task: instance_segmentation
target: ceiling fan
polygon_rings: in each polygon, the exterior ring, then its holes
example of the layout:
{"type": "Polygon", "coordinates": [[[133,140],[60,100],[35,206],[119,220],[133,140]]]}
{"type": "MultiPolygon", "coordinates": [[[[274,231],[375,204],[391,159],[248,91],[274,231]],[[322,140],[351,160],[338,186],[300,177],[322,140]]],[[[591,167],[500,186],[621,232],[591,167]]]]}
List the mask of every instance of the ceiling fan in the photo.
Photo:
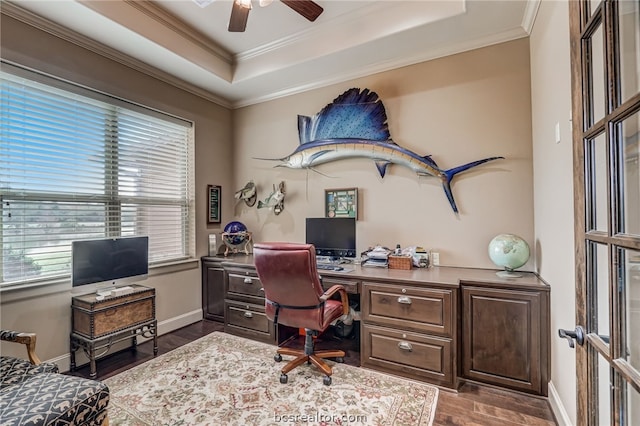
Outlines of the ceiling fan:
{"type": "MultiPolygon", "coordinates": [[[[244,32],[246,28],[249,13],[252,7],[252,0],[234,0],[232,6],[231,14],[228,27],[228,32],[244,32]]],[[[283,3],[298,13],[311,22],[315,21],[322,13],[324,9],[312,0],[279,0],[283,3]]],[[[204,7],[215,0],[192,0],[201,7],[204,7]]],[[[267,6],[273,2],[273,0],[258,0],[261,7],[267,6]]]]}

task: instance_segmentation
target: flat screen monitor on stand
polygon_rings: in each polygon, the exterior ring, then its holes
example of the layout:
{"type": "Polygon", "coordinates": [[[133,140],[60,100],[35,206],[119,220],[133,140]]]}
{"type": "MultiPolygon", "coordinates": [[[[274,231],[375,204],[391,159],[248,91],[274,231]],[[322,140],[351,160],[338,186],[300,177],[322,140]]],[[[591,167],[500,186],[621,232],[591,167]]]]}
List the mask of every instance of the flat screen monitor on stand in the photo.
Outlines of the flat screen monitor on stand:
{"type": "Polygon", "coordinates": [[[148,248],[149,244],[147,235],[141,237],[123,237],[92,240],[80,240],[72,242],[72,271],[71,278],[73,290],[71,294],[86,294],[94,291],[101,297],[111,294],[113,290],[120,288],[122,292],[123,286],[141,281],[148,277],[148,248]]]}
{"type": "Polygon", "coordinates": [[[314,245],[319,263],[334,263],[351,262],[356,256],[356,222],[355,218],[306,218],[306,243],[314,245]]]}

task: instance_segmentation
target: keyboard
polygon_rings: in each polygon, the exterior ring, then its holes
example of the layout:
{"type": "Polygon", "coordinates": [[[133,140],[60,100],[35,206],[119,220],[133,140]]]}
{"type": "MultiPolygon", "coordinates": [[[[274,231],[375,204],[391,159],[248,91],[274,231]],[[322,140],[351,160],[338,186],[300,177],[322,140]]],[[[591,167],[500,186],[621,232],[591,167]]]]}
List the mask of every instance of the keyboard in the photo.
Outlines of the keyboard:
{"type": "Polygon", "coordinates": [[[340,271],[344,269],[343,267],[337,265],[331,264],[317,264],[317,269],[322,270],[333,270],[340,271]]]}

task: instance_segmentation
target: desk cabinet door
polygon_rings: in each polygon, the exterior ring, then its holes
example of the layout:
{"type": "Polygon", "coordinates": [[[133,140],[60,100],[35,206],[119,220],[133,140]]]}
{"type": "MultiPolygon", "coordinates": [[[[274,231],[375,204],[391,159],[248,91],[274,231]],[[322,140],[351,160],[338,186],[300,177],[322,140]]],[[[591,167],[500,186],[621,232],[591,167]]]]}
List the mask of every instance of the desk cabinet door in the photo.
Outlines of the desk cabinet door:
{"type": "Polygon", "coordinates": [[[546,386],[543,387],[541,369],[542,362],[541,337],[541,296],[540,292],[503,289],[494,289],[474,287],[462,287],[463,322],[462,327],[462,370],[465,377],[480,381],[540,394],[546,394],[546,386]]]}
{"type": "Polygon", "coordinates": [[[219,264],[203,261],[202,266],[202,300],[203,314],[205,319],[220,321],[224,321],[224,270],[219,264]]]}

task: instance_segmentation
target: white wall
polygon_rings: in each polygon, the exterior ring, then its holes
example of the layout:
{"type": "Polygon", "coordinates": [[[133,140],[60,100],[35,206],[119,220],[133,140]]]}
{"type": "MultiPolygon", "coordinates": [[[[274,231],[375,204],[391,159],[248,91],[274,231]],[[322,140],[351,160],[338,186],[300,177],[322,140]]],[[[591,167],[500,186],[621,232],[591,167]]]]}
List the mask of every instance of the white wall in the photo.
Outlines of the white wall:
{"type": "Polygon", "coordinates": [[[551,285],[551,375],[550,400],[560,424],[576,424],[576,390],[575,351],[569,348],[567,341],[557,338],[557,328],[573,329],[575,325],[575,288],[573,190],[573,163],[570,115],[571,104],[570,57],[568,5],[566,1],[546,1],[541,2],[530,38],[531,66],[531,88],[533,144],[536,271],[551,285]],[[556,144],[555,131],[556,122],[560,128],[560,142],[556,144]]]}

